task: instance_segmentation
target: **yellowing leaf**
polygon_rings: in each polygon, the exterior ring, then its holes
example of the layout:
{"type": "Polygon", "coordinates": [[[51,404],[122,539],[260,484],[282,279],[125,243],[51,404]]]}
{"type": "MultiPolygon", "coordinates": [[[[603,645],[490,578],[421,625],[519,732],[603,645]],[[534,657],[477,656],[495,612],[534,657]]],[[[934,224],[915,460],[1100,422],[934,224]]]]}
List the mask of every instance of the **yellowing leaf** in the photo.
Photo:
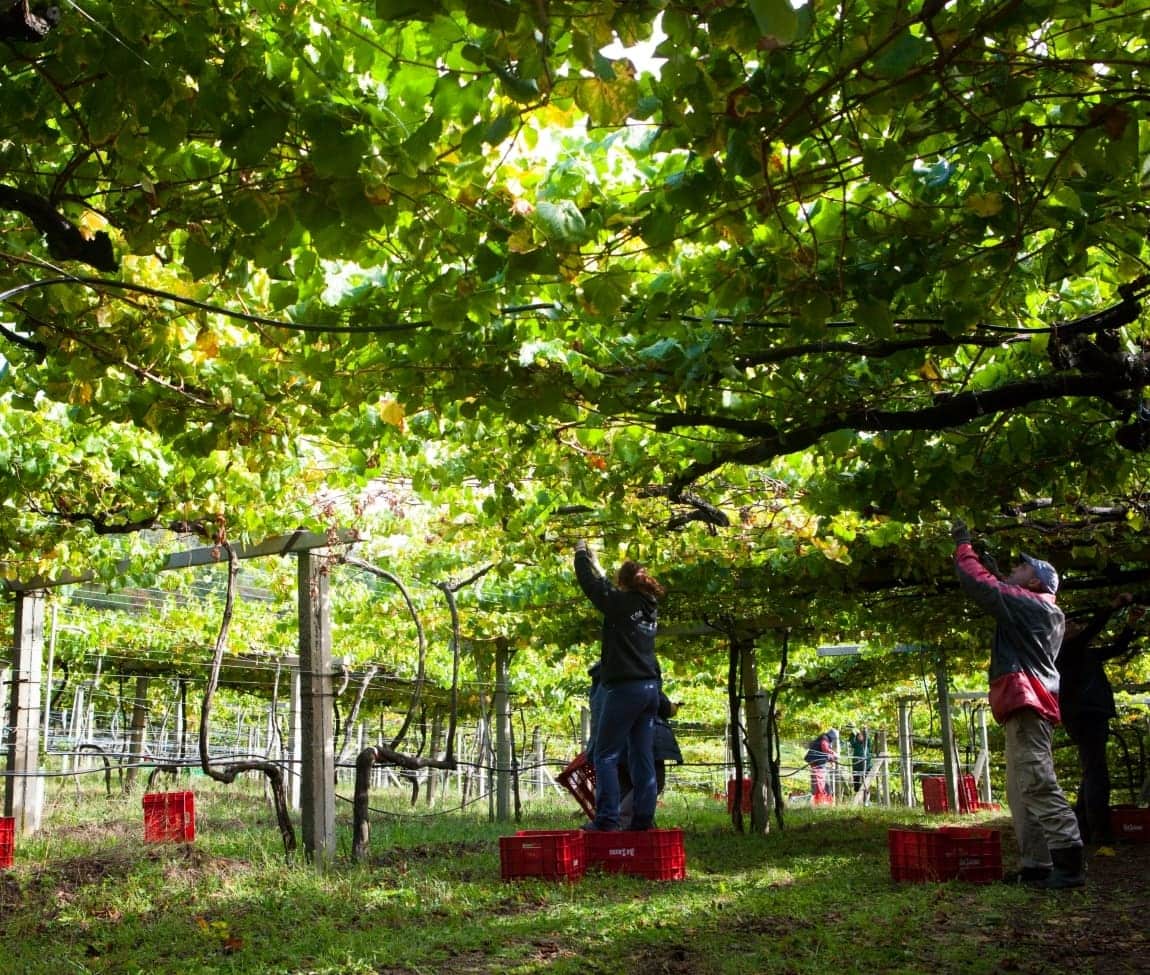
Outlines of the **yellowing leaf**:
{"type": "Polygon", "coordinates": [[[402,432],[405,428],[405,412],[403,406],[399,403],[393,400],[389,400],[380,404],[380,417],[383,422],[396,428],[402,432]]]}
{"type": "Polygon", "coordinates": [[[528,253],[536,249],[533,234],[530,228],[524,228],[513,233],[508,237],[507,244],[508,250],[513,253],[519,253],[523,254],[528,253]]]}
{"type": "Polygon", "coordinates": [[[219,354],[219,341],[215,333],[208,329],[203,329],[197,335],[195,343],[197,361],[202,362],[206,360],[218,358],[219,354]]]}
{"type": "Polygon", "coordinates": [[[823,538],[816,536],[812,536],[811,541],[824,557],[831,561],[843,564],[850,564],[852,560],[850,556],[849,549],[836,538],[823,538]]]}
{"type": "Polygon", "coordinates": [[[966,208],[980,217],[988,218],[995,216],[1003,210],[1002,194],[995,192],[989,193],[975,193],[968,196],[965,201],[966,208]]]}
{"type": "Polygon", "coordinates": [[[77,223],[83,235],[88,238],[92,237],[100,230],[105,229],[108,225],[106,219],[96,212],[89,210],[85,210],[77,223]]]}

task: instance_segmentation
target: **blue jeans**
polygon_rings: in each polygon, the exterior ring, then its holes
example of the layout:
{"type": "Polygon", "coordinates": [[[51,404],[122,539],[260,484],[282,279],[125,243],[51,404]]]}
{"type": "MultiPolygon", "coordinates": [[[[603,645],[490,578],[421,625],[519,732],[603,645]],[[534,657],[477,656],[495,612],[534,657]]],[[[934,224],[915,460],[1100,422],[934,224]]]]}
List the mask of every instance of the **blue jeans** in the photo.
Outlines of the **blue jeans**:
{"type": "Polygon", "coordinates": [[[657,787],[653,752],[655,719],[658,713],[659,697],[659,681],[638,680],[611,685],[604,688],[602,708],[595,737],[596,809],[595,825],[601,829],[619,829],[620,797],[618,766],[622,756],[626,754],[634,792],[634,812],[630,828],[643,829],[652,826],[657,798],[657,787]]]}

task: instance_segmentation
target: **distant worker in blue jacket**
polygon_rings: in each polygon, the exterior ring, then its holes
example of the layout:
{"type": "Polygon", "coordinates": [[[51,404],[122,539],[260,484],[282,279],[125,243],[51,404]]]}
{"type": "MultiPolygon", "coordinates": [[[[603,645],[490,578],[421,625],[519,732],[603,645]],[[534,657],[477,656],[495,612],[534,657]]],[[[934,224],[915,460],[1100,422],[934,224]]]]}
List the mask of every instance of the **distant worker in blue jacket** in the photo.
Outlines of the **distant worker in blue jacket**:
{"type": "Polygon", "coordinates": [[[862,798],[864,806],[869,804],[869,789],[863,793],[866,783],[867,775],[871,768],[872,756],[872,743],[869,731],[865,724],[858,728],[851,731],[849,735],[849,742],[852,764],[852,782],[855,793],[863,792],[862,798]]]}
{"type": "Polygon", "coordinates": [[[989,703],[993,716],[1005,731],[1007,796],[1021,859],[1017,882],[1054,889],[1081,887],[1085,884],[1082,841],[1074,812],[1058,784],[1052,754],[1053,728],[1059,721],[1059,674],[1054,662],[1063,638],[1065,618],[1055,601],[1060,579],[1051,563],[1024,554],[1007,578],[1001,578],[983,565],[975,551],[966,525],[958,520],[952,528],[956,569],[961,588],[996,620],[989,667],[989,703]]]}
{"type": "Polygon", "coordinates": [[[599,677],[602,696],[598,721],[593,731],[595,743],[592,759],[596,774],[596,816],[586,828],[603,831],[620,830],[620,791],[618,766],[625,753],[634,792],[633,816],[630,830],[652,829],[658,792],[653,751],[655,727],[660,705],[661,671],[654,649],[658,615],[658,601],[666,591],[637,561],[624,561],[613,584],[600,570],[583,540],[576,544],[574,559],[575,575],[584,593],[603,615],[599,677]]]}

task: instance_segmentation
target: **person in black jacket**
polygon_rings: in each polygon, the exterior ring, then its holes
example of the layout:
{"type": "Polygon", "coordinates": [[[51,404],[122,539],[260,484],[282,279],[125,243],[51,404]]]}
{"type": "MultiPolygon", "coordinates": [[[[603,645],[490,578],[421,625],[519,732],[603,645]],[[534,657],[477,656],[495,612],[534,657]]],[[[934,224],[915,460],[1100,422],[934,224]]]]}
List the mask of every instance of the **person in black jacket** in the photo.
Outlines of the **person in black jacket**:
{"type": "MultiPolygon", "coordinates": [[[[1122,593],[1086,621],[1072,620],[1067,622],[1065,635],[1056,661],[1061,678],[1060,706],[1063,727],[1078,751],[1081,779],[1074,808],[1084,843],[1109,844],[1113,842],[1110,820],[1110,779],[1107,760],[1107,744],[1110,733],[1109,721],[1117,715],[1112,690],[1104,668],[1104,662],[1127,653],[1137,633],[1129,624],[1110,644],[1095,648],[1092,644],[1117,610],[1132,603],[1131,593],[1122,593]]],[[[1143,614],[1141,608],[1130,611],[1129,622],[1136,622],[1143,614]]]]}
{"type": "Polygon", "coordinates": [[[596,774],[596,818],[585,828],[606,831],[620,829],[620,796],[618,766],[625,751],[634,791],[632,830],[652,829],[658,792],[653,754],[654,730],[660,700],[661,672],[654,650],[659,600],[666,591],[644,568],[634,561],[623,562],[614,585],[603,575],[583,540],[576,544],[574,559],[575,574],[582,590],[603,615],[599,677],[603,694],[598,724],[594,731],[595,746],[592,759],[596,774]]]}

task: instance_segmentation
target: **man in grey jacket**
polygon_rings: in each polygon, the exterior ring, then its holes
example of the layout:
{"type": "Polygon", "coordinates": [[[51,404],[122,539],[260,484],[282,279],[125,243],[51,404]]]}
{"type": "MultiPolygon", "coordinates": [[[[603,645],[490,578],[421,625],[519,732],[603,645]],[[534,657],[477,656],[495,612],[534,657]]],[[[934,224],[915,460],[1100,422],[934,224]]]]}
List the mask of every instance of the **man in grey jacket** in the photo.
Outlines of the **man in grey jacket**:
{"type": "Polygon", "coordinates": [[[1058,700],[1059,676],[1055,661],[1063,636],[1065,619],[1055,600],[1060,578],[1050,563],[1025,555],[1004,580],[984,567],[973,549],[968,528],[960,521],[953,525],[956,570],[962,589],[996,620],[989,670],[989,704],[995,720],[1003,727],[1006,739],[1007,796],[1020,853],[1022,868],[1015,879],[1020,882],[1052,889],[1074,888],[1084,886],[1083,846],[1074,812],[1057,782],[1052,755],[1053,727],[1060,719],[1058,700]]]}

